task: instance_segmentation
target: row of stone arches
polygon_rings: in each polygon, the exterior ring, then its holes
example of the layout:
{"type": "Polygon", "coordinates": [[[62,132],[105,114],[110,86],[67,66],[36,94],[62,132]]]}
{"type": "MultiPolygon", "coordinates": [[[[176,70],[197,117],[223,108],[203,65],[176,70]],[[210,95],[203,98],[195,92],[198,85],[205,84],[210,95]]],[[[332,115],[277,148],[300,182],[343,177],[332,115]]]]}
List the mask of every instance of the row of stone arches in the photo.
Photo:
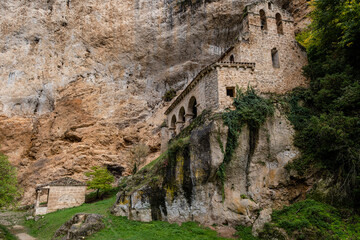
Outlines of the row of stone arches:
{"type": "Polygon", "coordinates": [[[175,112],[171,118],[170,125],[169,129],[173,131],[173,133],[178,134],[184,126],[190,123],[192,119],[196,118],[198,114],[197,100],[193,95],[188,102],[188,104],[184,106],[182,106],[177,114],[175,112]]]}
{"type": "MultiPolygon", "coordinates": [[[[267,24],[267,19],[265,11],[262,8],[259,13],[260,15],[260,20],[261,28],[262,30],[266,30],[268,29],[267,24]]],[[[283,24],[282,17],[280,13],[277,13],[275,16],[276,19],[277,31],[278,34],[284,34],[283,29],[283,24]]]]}

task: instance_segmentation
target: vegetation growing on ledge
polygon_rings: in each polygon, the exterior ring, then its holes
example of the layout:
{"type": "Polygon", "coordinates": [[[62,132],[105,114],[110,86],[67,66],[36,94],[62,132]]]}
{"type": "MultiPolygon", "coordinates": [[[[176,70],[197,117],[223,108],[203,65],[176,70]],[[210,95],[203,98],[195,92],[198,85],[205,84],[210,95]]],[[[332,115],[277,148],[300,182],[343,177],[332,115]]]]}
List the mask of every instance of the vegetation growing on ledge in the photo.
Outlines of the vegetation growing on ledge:
{"type": "MultiPolygon", "coordinates": [[[[242,129],[246,124],[249,128],[250,132],[250,137],[249,141],[250,147],[249,159],[254,152],[259,129],[261,125],[265,122],[267,118],[273,115],[274,111],[274,107],[270,100],[263,98],[256,94],[255,90],[249,87],[244,93],[238,87],[236,90],[236,98],[234,98],[234,102],[235,110],[229,110],[224,113],[222,117],[225,125],[228,126],[227,142],[224,151],[224,159],[217,172],[217,174],[221,181],[222,187],[223,188],[226,176],[226,166],[231,160],[233,154],[238,145],[238,139],[242,129]]],[[[222,190],[223,198],[225,197],[223,189],[222,190]]],[[[221,142],[219,146],[223,148],[221,142]]]]}
{"type": "Polygon", "coordinates": [[[303,156],[288,166],[295,169],[300,173],[304,173],[312,165],[329,172],[334,180],[329,199],[332,204],[344,204],[359,209],[360,205],[360,155],[360,29],[360,6],[359,1],[345,0],[319,0],[314,2],[315,9],[312,14],[313,21],[308,30],[299,36],[298,40],[307,47],[309,63],[304,69],[305,75],[311,80],[309,89],[295,91],[290,98],[291,108],[289,118],[297,130],[295,138],[295,145],[301,149],[303,156]]]}
{"type": "Polygon", "coordinates": [[[163,97],[163,100],[166,102],[170,102],[175,96],[176,98],[176,91],[173,89],[169,89],[171,90],[166,91],[163,97]]]}
{"type": "Polygon", "coordinates": [[[340,211],[329,205],[325,204],[309,199],[301,202],[296,203],[279,211],[273,211],[271,223],[265,225],[265,230],[260,235],[261,239],[287,239],[281,231],[280,229],[284,229],[287,235],[292,239],[316,240],[321,239],[359,239],[360,233],[360,219],[358,216],[354,216],[348,212],[341,213],[340,211]]]}

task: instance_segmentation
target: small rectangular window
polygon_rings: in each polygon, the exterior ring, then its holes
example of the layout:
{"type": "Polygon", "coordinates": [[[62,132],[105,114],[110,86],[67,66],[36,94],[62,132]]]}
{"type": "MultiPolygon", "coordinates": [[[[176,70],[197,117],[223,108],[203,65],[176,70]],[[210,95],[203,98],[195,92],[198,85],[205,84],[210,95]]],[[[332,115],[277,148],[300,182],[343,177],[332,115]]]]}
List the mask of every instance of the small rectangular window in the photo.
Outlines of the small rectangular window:
{"type": "Polygon", "coordinates": [[[233,98],[234,96],[235,98],[235,87],[227,87],[226,90],[226,95],[233,98]]]}

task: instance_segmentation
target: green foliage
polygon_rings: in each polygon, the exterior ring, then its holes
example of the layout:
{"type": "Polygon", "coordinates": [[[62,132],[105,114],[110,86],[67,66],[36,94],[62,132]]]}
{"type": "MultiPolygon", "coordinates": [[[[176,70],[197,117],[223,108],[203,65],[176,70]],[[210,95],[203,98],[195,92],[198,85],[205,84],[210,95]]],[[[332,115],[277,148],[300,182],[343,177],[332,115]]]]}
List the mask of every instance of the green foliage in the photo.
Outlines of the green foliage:
{"type": "Polygon", "coordinates": [[[77,213],[95,213],[103,215],[105,219],[106,228],[86,239],[106,240],[129,239],[138,240],[145,239],[149,240],[154,239],[158,240],[177,239],[181,240],[192,239],[212,239],[216,240],[225,239],[217,237],[217,233],[207,228],[203,228],[196,223],[188,222],[181,225],[157,221],[147,223],[127,220],[125,217],[117,217],[110,214],[109,210],[116,200],[114,196],[112,198],[90,204],[84,204],[81,206],[57,211],[46,215],[37,221],[31,220],[24,222],[29,229],[30,234],[40,240],[46,240],[51,239],[56,230],[73,216],[77,213]]]}
{"type": "MultiPolygon", "coordinates": [[[[236,97],[233,104],[235,106],[235,110],[229,110],[224,113],[222,117],[225,125],[228,126],[227,144],[225,150],[224,159],[222,163],[217,171],[217,176],[220,178],[222,186],[224,186],[226,175],[225,170],[227,165],[231,160],[233,154],[238,145],[238,138],[242,129],[246,124],[249,128],[250,132],[255,133],[252,135],[256,135],[261,125],[266,121],[267,117],[272,116],[274,112],[274,107],[270,100],[261,97],[257,95],[254,89],[249,87],[244,93],[238,87],[236,92],[236,97]]],[[[255,142],[251,142],[252,145],[255,145],[255,142]]],[[[223,198],[225,197],[223,190],[223,198]]]]}
{"type": "Polygon", "coordinates": [[[340,211],[329,205],[325,204],[309,199],[304,201],[296,203],[279,211],[273,211],[271,223],[266,225],[264,232],[260,233],[260,237],[263,239],[286,239],[284,235],[279,230],[280,228],[284,229],[291,239],[305,239],[310,240],[327,239],[359,239],[360,233],[360,218],[357,216],[349,216],[343,218],[340,211]]]}
{"type": "Polygon", "coordinates": [[[287,167],[299,170],[299,173],[305,173],[307,169],[311,169],[308,165],[313,165],[331,172],[334,177],[334,185],[342,199],[334,199],[338,202],[345,203],[358,209],[360,202],[355,200],[360,198],[360,156],[360,54],[360,5],[358,0],[315,0],[314,5],[314,10],[312,14],[313,21],[308,30],[298,36],[298,40],[306,46],[308,51],[309,64],[304,69],[304,75],[311,80],[309,90],[296,90],[289,99],[291,107],[289,118],[297,131],[295,138],[295,143],[302,151],[302,157],[287,167]]]}
{"type": "Polygon", "coordinates": [[[252,233],[252,227],[247,227],[240,225],[236,227],[237,232],[236,235],[242,240],[259,240],[259,238],[253,236],[252,233]]]}
{"type": "Polygon", "coordinates": [[[5,227],[1,225],[0,226],[0,239],[7,240],[17,240],[17,238],[9,232],[9,230],[5,227]]]}
{"type": "Polygon", "coordinates": [[[109,190],[113,187],[111,185],[114,181],[114,176],[104,167],[92,167],[92,172],[87,172],[84,174],[88,177],[91,177],[91,180],[87,181],[88,190],[89,189],[93,189],[97,190],[97,197],[99,197],[99,191],[103,191],[104,192],[109,190]]]}
{"type": "Polygon", "coordinates": [[[0,208],[12,206],[15,206],[18,200],[21,195],[17,180],[16,168],[11,165],[6,156],[0,153],[0,204],[0,208]]]}
{"type": "Polygon", "coordinates": [[[169,89],[171,90],[166,91],[163,97],[163,100],[166,102],[170,102],[176,95],[176,91],[173,89],[169,89]]]}
{"type": "MultiPolygon", "coordinates": [[[[106,199],[115,196],[119,191],[119,187],[113,187],[110,189],[106,190],[102,192],[101,191],[101,195],[102,199],[106,199]]],[[[97,191],[94,191],[87,194],[86,194],[85,198],[85,202],[88,203],[92,203],[97,201],[98,200],[97,191]]]]}

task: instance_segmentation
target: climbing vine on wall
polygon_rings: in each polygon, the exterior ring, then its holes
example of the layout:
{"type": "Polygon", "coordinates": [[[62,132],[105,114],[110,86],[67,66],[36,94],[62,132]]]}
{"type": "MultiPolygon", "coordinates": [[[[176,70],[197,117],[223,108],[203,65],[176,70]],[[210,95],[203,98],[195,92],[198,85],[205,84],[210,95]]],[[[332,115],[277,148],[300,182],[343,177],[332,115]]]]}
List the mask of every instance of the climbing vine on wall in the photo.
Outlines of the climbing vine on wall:
{"type": "MultiPolygon", "coordinates": [[[[224,123],[228,128],[227,142],[225,149],[223,162],[219,167],[217,171],[217,175],[221,181],[223,201],[225,197],[224,192],[224,185],[226,177],[226,165],[230,162],[234,152],[238,145],[238,139],[242,129],[246,124],[252,134],[249,135],[257,135],[260,127],[266,120],[266,119],[274,114],[274,107],[271,101],[256,94],[255,90],[250,87],[243,93],[237,86],[236,93],[233,104],[236,110],[229,110],[224,113],[222,117],[224,123]]],[[[254,141],[255,137],[251,137],[250,144],[254,146],[255,142],[254,141]]],[[[250,154],[253,154],[254,147],[250,147],[250,154]]]]}

